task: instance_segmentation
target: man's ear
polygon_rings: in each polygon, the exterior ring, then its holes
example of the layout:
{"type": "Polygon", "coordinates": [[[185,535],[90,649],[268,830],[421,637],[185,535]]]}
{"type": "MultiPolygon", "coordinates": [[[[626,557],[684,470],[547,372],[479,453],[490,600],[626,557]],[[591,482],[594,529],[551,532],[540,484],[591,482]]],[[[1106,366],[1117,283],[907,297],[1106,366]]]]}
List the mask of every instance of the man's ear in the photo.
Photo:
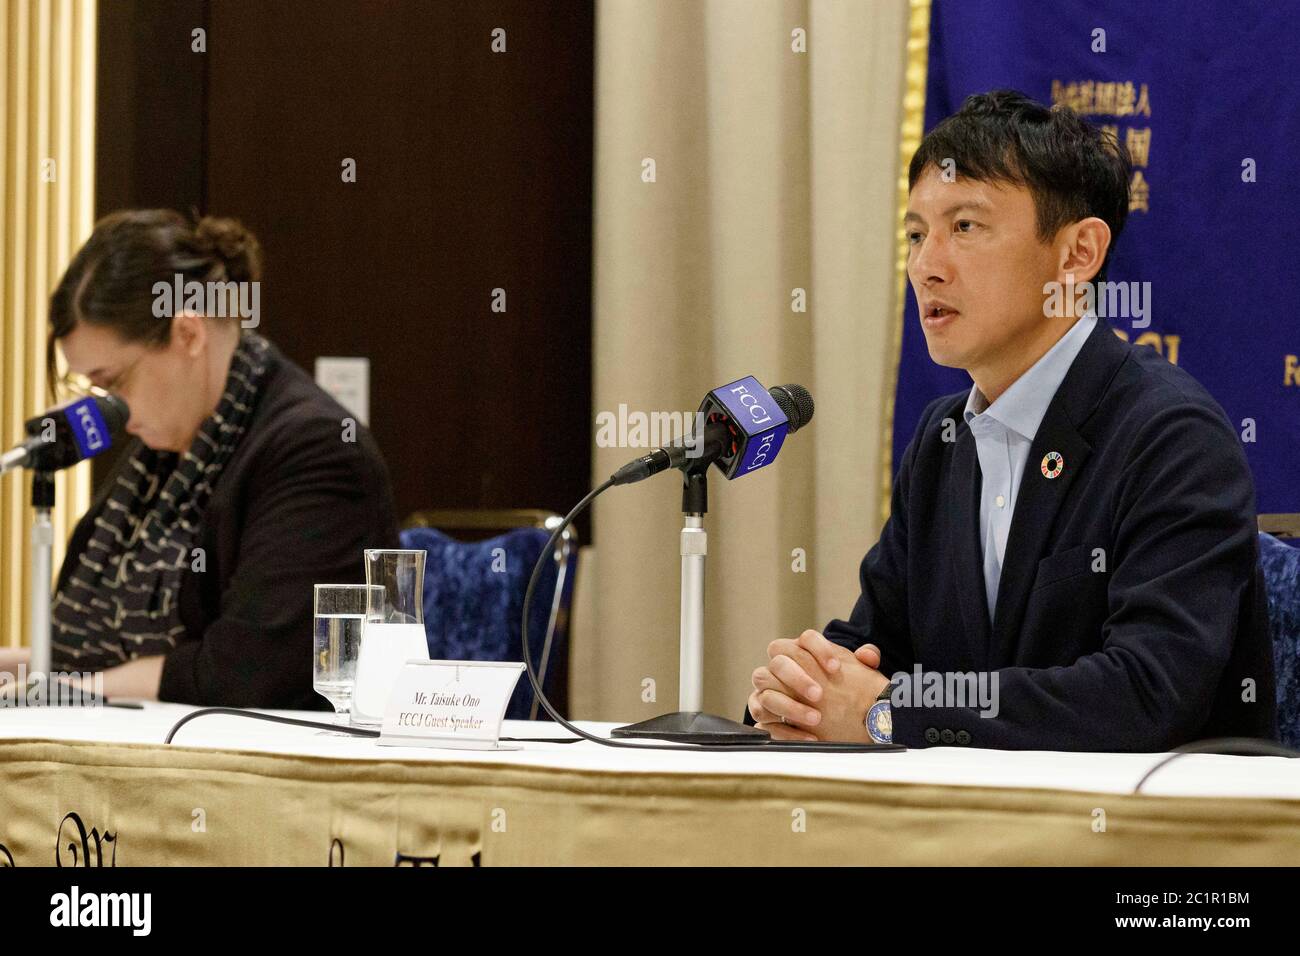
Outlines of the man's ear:
{"type": "Polygon", "coordinates": [[[1073,283],[1078,284],[1091,281],[1101,268],[1110,244],[1111,234],[1109,226],[1100,218],[1089,217],[1064,228],[1059,237],[1058,282],[1065,283],[1068,275],[1073,275],[1073,283]]]}
{"type": "Polygon", "coordinates": [[[191,358],[196,358],[202,355],[206,349],[209,330],[205,317],[193,311],[184,311],[173,316],[171,330],[171,339],[174,345],[180,349],[183,354],[191,358]]]}

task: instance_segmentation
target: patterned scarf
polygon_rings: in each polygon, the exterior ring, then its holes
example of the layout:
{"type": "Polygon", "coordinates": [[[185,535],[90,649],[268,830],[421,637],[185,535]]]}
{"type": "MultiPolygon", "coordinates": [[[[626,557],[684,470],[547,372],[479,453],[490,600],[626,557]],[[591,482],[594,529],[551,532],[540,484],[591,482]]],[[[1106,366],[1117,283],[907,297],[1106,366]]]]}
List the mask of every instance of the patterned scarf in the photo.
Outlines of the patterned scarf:
{"type": "Polygon", "coordinates": [[[268,342],[257,334],[245,333],[234,353],[224,393],[214,413],[203,422],[191,446],[183,456],[141,447],[120,471],[94,522],[94,530],[65,586],[55,595],[52,611],[52,659],[57,670],[98,671],[140,657],[167,653],[186,630],[179,617],[178,599],[183,573],[191,567],[191,551],[214,486],[246,430],[266,367],[268,342]]]}

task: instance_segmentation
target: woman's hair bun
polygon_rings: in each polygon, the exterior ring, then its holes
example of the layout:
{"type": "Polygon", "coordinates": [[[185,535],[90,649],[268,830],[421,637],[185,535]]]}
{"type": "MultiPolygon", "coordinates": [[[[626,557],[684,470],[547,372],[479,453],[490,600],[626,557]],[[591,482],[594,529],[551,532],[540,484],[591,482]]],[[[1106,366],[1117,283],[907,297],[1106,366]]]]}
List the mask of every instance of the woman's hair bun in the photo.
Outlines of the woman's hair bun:
{"type": "Polygon", "coordinates": [[[205,216],[198,221],[195,227],[196,240],[200,249],[211,254],[222,261],[228,279],[234,281],[255,281],[261,278],[261,249],[255,235],[236,219],[220,217],[205,216]]]}

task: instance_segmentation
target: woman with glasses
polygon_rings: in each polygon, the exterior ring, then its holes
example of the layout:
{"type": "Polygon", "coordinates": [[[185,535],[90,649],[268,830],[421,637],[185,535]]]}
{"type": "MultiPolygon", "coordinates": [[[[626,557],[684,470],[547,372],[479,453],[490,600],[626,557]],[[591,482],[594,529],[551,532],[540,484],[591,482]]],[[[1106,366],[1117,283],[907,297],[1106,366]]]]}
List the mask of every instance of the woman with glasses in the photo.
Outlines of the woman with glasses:
{"type": "Polygon", "coordinates": [[[70,373],[125,400],[131,413],[125,430],[137,439],[124,451],[72,536],[51,610],[53,671],[104,673],[104,694],[214,705],[306,708],[328,707],[312,688],[312,584],[363,581],[362,549],[398,546],[388,473],[371,435],[304,373],[226,304],[259,302],[260,253],[256,238],[233,219],[203,218],[195,224],[170,210],[121,211],[102,219],[69,266],[51,299],[50,365],[60,347],[70,373]],[[226,303],[203,298],[214,290],[226,303]],[[171,290],[192,290],[177,301],[171,290]]]}

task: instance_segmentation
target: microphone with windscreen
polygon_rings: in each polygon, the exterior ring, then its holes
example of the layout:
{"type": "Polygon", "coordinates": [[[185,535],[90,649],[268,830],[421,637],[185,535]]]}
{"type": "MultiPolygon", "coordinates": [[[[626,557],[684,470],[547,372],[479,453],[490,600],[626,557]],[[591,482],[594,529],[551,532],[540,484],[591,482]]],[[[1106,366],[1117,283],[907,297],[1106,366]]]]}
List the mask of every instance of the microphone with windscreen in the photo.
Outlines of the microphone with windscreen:
{"type": "Polygon", "coordinates": [[[56,492],[55,472],[100,454],[112,446],[114,434],[123,428],[129,419],[129,410],[125,402],[113,395],[103,394],[75,398],[26,421],[24,428],[27,437],[22,443],[0,455],[0,474],[21,467],[32,471],[31,504],[34,510],[33,524],[30,536],[30,649],[29,674],[49,674],[51,662],[51,604],[54,531],[51,518],[56,492]]]}
{"type": "Polygon", "coordinates": [[[128,407],[121,399],[113,395],[105,394],[82,397],[66,402],[27,421],[24,427],[27,438],[20,444],[0,455],[0,474],[16,468],[23,468],[40,472],[52,472],[66,468],[99,454],[111,447],[114,435],[124,427],[129,417],[128,407]]]}
{"type": "Polygon", "coordinates": [[[552,528],[551,535],[535,563],[524,594],[520,627],[523,663],[537,701],[552,719],[579,738],[610,747],[747,751],[799,750],[849,753],[907,749],[901,745],[834,742],[774,741],[767,732],[703,711],[704,585],[707,538],[703,523],[707,509],[707,471],[712,464],[731,480],[772,464],[788,436],[809,423],[814,413],[814,402],[807,389],[793,383],[766,389],[751,375],[709,392],[700,406],[692,434],[628,463],[591,491],[552,528]],[[554,561],[556,545],[571,523],[612,486],[636,482],[670,469],[680,469],[683,481],[682,496],[680,631],[678,711],[612,729],[609,737],[589,732],[566,719],[547,698],[531,658],[529,632],[532,600],[543,569],[554,561]],[[647,744],[646,740],[667,740],[669,744],[647,744]]]}
{"type": "Polygon", "coordinates": [[[788,435],[807,424],[814,413],[814,403],[809,391],[796,383],[766,389],[751,375],[708,392],[699,409],[696,420],[702,423],[703,434],[655,450],[630,462],[614,473],[611,480],[617,485],[636,482],[671,468],[680,468],[687,471],[702,470],[714,463],[728,480],[749,474],[773,462],[788,435]]]}

